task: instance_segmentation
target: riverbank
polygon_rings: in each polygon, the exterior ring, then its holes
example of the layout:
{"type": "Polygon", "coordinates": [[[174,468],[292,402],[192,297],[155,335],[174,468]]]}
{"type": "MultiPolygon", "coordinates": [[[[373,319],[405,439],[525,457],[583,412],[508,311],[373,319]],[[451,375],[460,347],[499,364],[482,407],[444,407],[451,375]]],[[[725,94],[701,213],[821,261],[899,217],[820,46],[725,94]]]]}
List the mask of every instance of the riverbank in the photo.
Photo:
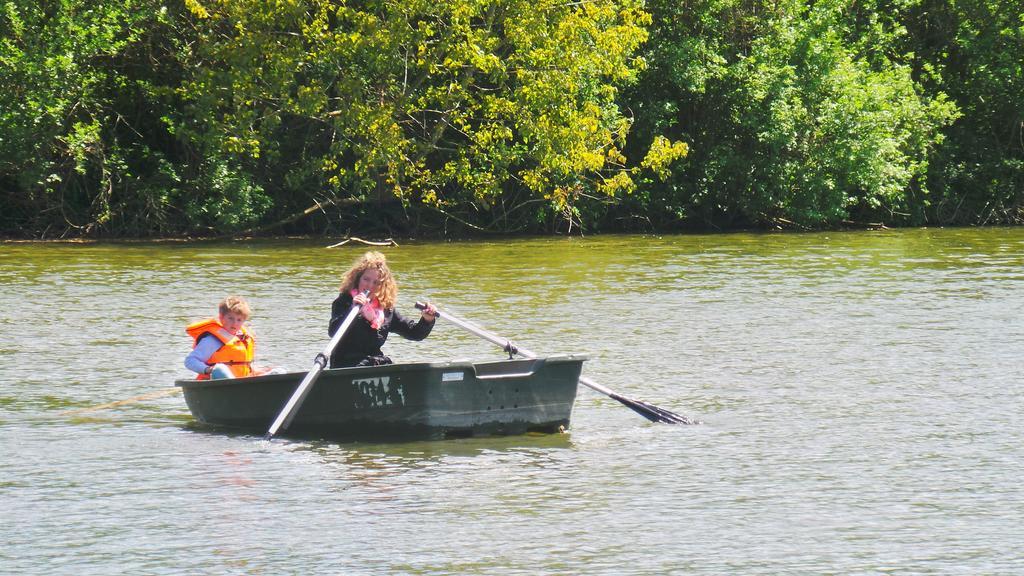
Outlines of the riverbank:
{"type": "Polygon", "coordinates": [[[865,231],[912,230],[919,229],[937,230],[1018,228],[1024,224],[1006,224],[986,226],[893,226],[882,223],[846,222],[844,226],[825,229],[812,229],[797,226],[787,227],[721,229],[717,228],[696,228],[641,231],[609,231],[588,233],[576,231],[570,234],[558,233],[543,234],[535,233],[512,234],[508,233],[486,233],[473,232],[444,237],[436,234],[425,234],[414,236],[389,235],[377,236],[363,232],[358,236],[335,236],[327,234],[201,235],[122,237],[31,238],[12,236],[0,236],[0,243],[12,244],[21,243],[58,243],[77,244],[100,243],[202,243],[263,240],[268,241],[311,241],[322,240],[330,243],[329,248],[347,244],[383,247],[416,242],[449,242],[483,240],[527,240],[536,238],[593,237],[632,235],[654,236],[740,234],[770,234],[835,233],[865,231]]]}

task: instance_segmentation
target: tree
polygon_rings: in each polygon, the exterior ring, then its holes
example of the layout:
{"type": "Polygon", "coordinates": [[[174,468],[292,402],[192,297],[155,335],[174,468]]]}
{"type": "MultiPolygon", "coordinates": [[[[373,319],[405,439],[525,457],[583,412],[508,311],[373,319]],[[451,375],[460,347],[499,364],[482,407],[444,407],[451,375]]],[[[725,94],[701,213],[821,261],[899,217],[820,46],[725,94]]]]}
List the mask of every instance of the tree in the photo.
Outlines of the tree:
{"type": "Polygon", "coordinates": [[[630,107],[638,112],[638,141],[650,133],[661,133],[690,142],[694,151],[685,168],[676,172],[669,186],[645,185],[637,197],[651,219],[661,212],[677,223],[699,219],[707,225],[737,225],[818,227],[837,225],[854,213],[891,222],[919,221],[928,152],[941,138],[939,130],[956,112],[942,96],[923,96],[899,47],[902,30],[888,15],[897,7],[874,4],[853,6],[832,0],[809,5],[793,0],[772,3],[717,0],[678,3],[656,0],[650,4],[654,19],[648,70],[628,98],[630,107]]]}
{"type": "Polygon", "coordinates": [[[516,0],[477,2],[472,0],[339,2],[323,0],[188,1],[200,39],[187,60],[192,74],[179,93],[188,104],[176,130],[198,144],[197,148],[244,158],[250,168],[274,184],[278,198],[323,202],[349,198],[360,202],[394,199],[415,210],[425,206],[480,230],[510,231],[581,222],[578,204],[610,198],[633,189],[632,175],[643,169],[659,170],[686,151],[660,141],[640,164],[628,167],[622,149],[630,124],[617,107],[618,85],[631,81],[642,64],[634,55],[646,36],[647,16],[638,0],[602,0],[580,3],[516,0]]]}
{"type": "Polygon", "coordinates": [[[17,0],[0,5],[0,159],[0,188],[5,208],[0,216],[0,228],[34,236],[88,235],[122,230],[126,234],[145,233],[164,225],[178,178],[174,164],[174,147],[159,119],[166,111],[166,103],[159,92],[159,78],[175,79],[173,60],[165,57],[166,41],[172,16],[154,0],[97,1],[63,0],[43,3],[17,0]]]}
{"type": "Polygon", "coordinates": [[[937,195],[931,213],[933,222],[944,224],[991,224],[1024,222],[1024,66],[1021,56],[1024,52],[1024,4],[1019,0],[923,0],[909,17],[910,45],[916,54],[920,77],[929,90],[947,92],[962,112],[962,116],[946,131],[948,137],[932,156],[929,183],[937,195]]]}

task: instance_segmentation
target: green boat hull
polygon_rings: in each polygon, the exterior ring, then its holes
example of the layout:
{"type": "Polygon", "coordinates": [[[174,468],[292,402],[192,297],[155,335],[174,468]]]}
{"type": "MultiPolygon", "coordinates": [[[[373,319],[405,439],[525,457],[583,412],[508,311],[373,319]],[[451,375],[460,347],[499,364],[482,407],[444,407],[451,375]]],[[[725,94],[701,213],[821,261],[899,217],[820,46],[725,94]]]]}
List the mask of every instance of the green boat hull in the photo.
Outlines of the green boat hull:
{"type": "MultiPolygon", "coordinates": [[[[520,434],[531,432],[556,432],[568,427],[584,358],[576,355],[477,363],[465,362],[398,364],[370,367],[323,370],[284,435],[347,440],[421,439],[520,434]]],[[[179,380],[174,383],[182,388],[187,405],[198,422],[213,427],[265,433],[307,373],[301,372],[238,379],[212,380],[179,380]]]]}

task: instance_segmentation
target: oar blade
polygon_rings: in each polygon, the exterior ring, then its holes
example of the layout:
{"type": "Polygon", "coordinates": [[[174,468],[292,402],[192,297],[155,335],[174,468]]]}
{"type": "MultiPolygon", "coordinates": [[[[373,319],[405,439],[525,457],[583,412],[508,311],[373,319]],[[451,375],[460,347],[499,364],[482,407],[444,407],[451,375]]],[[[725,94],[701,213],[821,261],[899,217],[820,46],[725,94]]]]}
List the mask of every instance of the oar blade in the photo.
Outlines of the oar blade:
{"type": "Polygon", "coordinates": [[[687,417],[659,407],[640,400],[633,399],[616,394],[608,395],[652,422],[671,424],[696,424],[697,422],[687,417]]]}
{"type": "MultiPolygon", "coordinates": [[[[642,401],[623,396],[602,385],[597,383],[586,377],[581,376],[578,382],[600,393],[607,395],[633,410],[650,421],[671,424],[699,424],[700,422],[642,401]]],[[[536,354],[524,348],[513,345],[509,340],[502,338],[479,327],[446,311],[437,310],[437,316],[446,318],[462,328],[482,338],[502,347],[511,354],[517,354],[529,358],[537,358],[536,354]]],[[[417,302],[415,307],[422,310],[426,308],[426,303],[417,302]]]]}

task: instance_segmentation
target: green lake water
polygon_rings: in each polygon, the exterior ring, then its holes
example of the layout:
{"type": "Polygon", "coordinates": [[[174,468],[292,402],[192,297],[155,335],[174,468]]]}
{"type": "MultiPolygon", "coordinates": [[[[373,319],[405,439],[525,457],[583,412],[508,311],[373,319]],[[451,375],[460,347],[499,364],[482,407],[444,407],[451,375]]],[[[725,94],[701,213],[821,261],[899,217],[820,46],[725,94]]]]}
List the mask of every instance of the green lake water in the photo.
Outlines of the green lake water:
{"type": "MultiPolygon", "coordinates": [[[[332,241],[289,240],[230,243],[0,244],[0,574],[765,574],[1024,574],[1024,228],[831,233],[624,236],[408,244],[384,249],[400,284],[399,308],[413,316],[415,300],[429,300],[539,353],[587,353],[584,374],[622,393],[704,421],[695,427],[651,424],[615,401],[581,387],[568,434],[381,444],[290,440],[211,432],[195,425],[180,394],[154,396],[189,374],[181,362],[191,346],[183,326],[213,313],[218,299],[233,292],[251,302],[260,361],[304,371],[327,342],[326,323],[341,275],[364,247],[325,248],[332,241]],[[115,407],[93,409],[109,402],[148,396],[115,407]]],[[[441,320],[429,339],[415,344],[393,336],[384,349],[398,361],[501,358],[499,349],[441,320]]]]}

